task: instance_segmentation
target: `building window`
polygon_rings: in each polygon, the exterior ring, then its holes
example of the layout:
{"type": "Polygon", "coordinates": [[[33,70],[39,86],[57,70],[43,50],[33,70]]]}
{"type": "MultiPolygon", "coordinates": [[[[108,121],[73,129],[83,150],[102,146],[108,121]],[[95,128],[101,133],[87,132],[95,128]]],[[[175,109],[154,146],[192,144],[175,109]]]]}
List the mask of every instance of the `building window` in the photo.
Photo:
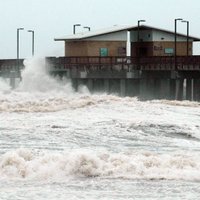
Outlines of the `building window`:
{"type": "Polygon", "coordinates": [[[165,48],[164,51],[165,54],[174,54],[174,49],[172,48],[165,48]]]}
{"type": "Polygon", "coordinates": [[[100,53],[99,51],[100,55],[100,56],[104,57],[102,56],[108,56],[108,48],[100,48],[100,53]]]}

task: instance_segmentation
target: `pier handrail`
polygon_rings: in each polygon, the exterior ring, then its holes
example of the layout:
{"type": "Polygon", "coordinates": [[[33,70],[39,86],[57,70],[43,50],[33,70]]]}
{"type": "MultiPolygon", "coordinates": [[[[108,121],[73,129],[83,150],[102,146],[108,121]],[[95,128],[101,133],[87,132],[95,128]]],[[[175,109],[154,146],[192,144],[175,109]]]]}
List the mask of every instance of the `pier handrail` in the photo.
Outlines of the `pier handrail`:
{"type": "MultiPolygon", "coordinates": [[[[141,70],[175,70],[175,64],[174,56],[161,56],[141,57],[138,69],[138,57],[116,56],[107,56],[103,57],[95,56],[73,56],[71,57],[46,57],[46,61],[47,65],[51,66],[58,69],[66,69],[79,68],[84,68],[97,67],[101,69],[101,67],[106,68],[121,67],[122,69],[125,67],[141,70]]],[[[177,66],[177,70],[191,70],[200,71],[200,56],[177,56],[176,60],[177,66]]],[[[19,60],[20,65],[20,69],[17,69],[17,59],[0,59],[0,71],[6,71],[19,70],[24,67],[23,58],[19,60]]]]}
{"type": "MultiPolygon", "coordinates": [[[[122,66],[131,66],[136,68],[138,64],[138,60],[137,57],[127,57],[125,56],[121,57],[117,56],[113,57],[109,56],[103,57],[93,56],[87,57],[89,56],[82,56],[78,57],[48,57],[46,58],[47,62],[52,64],[66,68],[78,67],[82,67],[84,66],[88,67],[97,66],[101,67],[102,66],[107,67],[122,66]]],[[[141,57],[140,60],[140,66],[139,70],[175,70],[175,63],[174,56],[153,56],[149,57],[141,57]]],[[[176,61],[178,70],[200,70],[200,56],[177,56],[177,60],[176,61]]]]}

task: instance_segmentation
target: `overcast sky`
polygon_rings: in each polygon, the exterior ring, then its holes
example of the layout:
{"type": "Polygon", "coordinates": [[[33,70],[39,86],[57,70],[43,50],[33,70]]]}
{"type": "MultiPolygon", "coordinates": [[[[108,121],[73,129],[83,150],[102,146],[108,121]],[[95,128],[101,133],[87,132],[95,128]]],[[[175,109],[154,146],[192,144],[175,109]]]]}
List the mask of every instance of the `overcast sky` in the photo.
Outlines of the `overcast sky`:
{"type": "MultiPolygon", "coordinates": [[[[114,25],[137,25],[137,19],[145,19],[147,25],[174,31],[174,19],[180,17],[190,21],[190,34],[193,36],[200,37],[200,0],[192,0],[188,1],[184,0],[0,0],[0,59],[9,58],[16,58],[16,54],[17,28],[22,27],[26,30],[20,32],[20,58],[26,58],[31,56],[31,39],[32,35],[26,31],[29,29],[35,30],[35,54],[39,56],[64,56],[64,42],[55,42],[53,38],[72,34],[72,30],[73,24],[78,23],[82,24],[84,26],[90,26],[92,30],[110,27],[114,25]]],[[[178,32],[186,34],[186,24],[178,22],[178,32]]],[[[194,49],[194,54],[200,54],[200,44],[198,43],[194,49]]],[[[77,27],[77,32],[81,32],[85,30],[81,27],[77,27]]]]}

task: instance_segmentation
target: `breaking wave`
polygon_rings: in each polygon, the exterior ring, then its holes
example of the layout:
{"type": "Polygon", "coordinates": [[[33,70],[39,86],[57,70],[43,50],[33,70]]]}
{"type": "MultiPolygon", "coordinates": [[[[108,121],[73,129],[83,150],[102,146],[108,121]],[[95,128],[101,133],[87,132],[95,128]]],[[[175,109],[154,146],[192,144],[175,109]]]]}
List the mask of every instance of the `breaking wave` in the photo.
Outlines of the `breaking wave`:
{"type": "Polygon", "coordinates": [[[192,153],[194,154],[184,152],[180,153],[166,154],[158,154],[150,152],[133,152],[117,154],[107,152],[101,153],[96,153],[86,150],[70,150],[70,152],[60,153],[52,153],[50,154],[42,152],[36,152],[26,149],[19,149],[15,151],[8,152],[0,157],[0,175],[1,179],[16,179],[39,180],[63,180],[68,177],[89,177],[112,178],[137,179],[156,180],[191,180],[200,181],[200,158],[198,154],[192,153]]]}
{"type": "Polygon", "coordinates": [[[101,96],[91,95],[93,96],[79,94],[71,96],[66,96],[66,94],[61,94],[63,93],[57,94],[51,93],[45,94],[37,93],[31,94],[23,93],[13,92],[11,93],[0,97],[0,112],[53,112],[62,110],[67,109],[76,109],[99,104],[103,102],[110,102],[117,99],[121,99],[113,96],[101,96]]]}
{"type": "MultiPolygon", "coordinates": [[[[137,98],[121,98],[116,96],[108,95],[101,95],[101,98],[97,95],[91,95],[86,87],[80,87],[78,92],[75,92],[72,86],[70,81],[64,78],[56,77],[52,77],[47,73],[45,64],[44,59],[38,58],[26,60],[24,62],[25,68],[22,72],[22,80],[19,84],[15,90],[11,90],[9,84],[6,80],[0,79],[0,112],[52,112],[59,111],[65,109],[71,109],[80,108],[88,106],[95,105],[99,103],[106,102],[120,101],[125,104],[129,106],[138,103],[137,98]]],[[[149,102],[149,104],[163,104],[167,105],[176,106],[199,107],[200,105],[198,102],[180,101],[154,100],[149,102]]],[[[148,103],[146,101],[146,106],[148,103]]]]}
{"type": "Polygon", "coordinates": [[[16,90],[18,91],[29,92],[33,93],[34,92],[39,93],[37,92],[46,93],[53,92],[55,93],[61,91],[65,92],[64,91],[68,94],[73,94],[74,92],[70,82],[66,79],[61,79],[58,77],[54,78],[49,75],[46,69],[45,62],[45,60],[40,58],[35,59],[25,60],[24,62],[25,68],[26,69],[22,71],[22,80],[16,90]]]}
{"type": "Polygon", "coordinates": [[[30,59],[24,61],[25,68],[22,72],[22,80],[17,87],[13,90],[10,89],[9,84],[4,81],[5,80],[0,80],[0,99],[0,112],[51,112],[60,111],[66,109],[74,109],[81,108],[98,104],[104,102],[109,102],[120,101],[122,98],[115,96],[102,94],[101,96],[97,95],[91,95],[87,87],[82,86],[78,88],[78,92],[75,92],[72,86],[71,81],[65,78],[55,77],[50,76],[47,72],[44,59],[38,58],[30,59]]]}
{"type": "Polygon", "coordinates": [[[192,101],[182,100],[184,101],[172,100],[153,100],[150,102],[155,103],[159,103],[168,105],[177,106],[192,107],[200,107],[200,103],[198,102],[192,101]]]}
{"type": "Polygon", "coordinates": [[[10,90],[11,88],[5,79],[1,78],[0,79],[0,93],[4,92],[3,93],[6,91],[10,90]]]}
{"type": "Polygon", "coordinates": [[[38,58],[27,60],[24,61],[25,68],[22,72],[22,80],[17,87],[12,91],[8,83],[4,79],[0,79],[0,112],[50,112],[57,111],[68,108],[73,108],[76,103],[78,108],[88,104],[93,102],[86,102],[87,97],[84,98],[82,94],[90,95],[89,91],[85,87],[80,87],[78,92],[75,92],[72,86],[70,81],[65,78],[56,77],[52,77],[47,73],[45,64],[44,59],[38,58]]]}

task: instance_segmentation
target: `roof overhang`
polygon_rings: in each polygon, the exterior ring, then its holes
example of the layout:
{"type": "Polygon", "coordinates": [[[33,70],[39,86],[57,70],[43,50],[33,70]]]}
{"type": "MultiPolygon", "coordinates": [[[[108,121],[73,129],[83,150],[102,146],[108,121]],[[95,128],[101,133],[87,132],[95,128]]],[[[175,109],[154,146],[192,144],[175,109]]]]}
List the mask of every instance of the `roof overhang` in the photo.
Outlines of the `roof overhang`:
{"type": "Polygon", "coordinates": [[[113,27],[105,29],[98,30],[94,31],[91,31],[80,33],[75,34],[62,37],[53,39],[56,41],[70,41],[74,40],[74,41],[90,38],[94,37],[99,36],[110,34],[123,31],[129,31],[127,30],[131,27],[129,26],[113,26],[113,27]]]}
{"type": "MultiPolygon", "coordinates": [[[[136,31],[138,30],[138,26],[113,26],[113,27],[105,29],[94,31],[90,31],[82,33],[79,33],[72,35],[65,36],[53,39],[56,41],[75,41],[87,39],[94,37],[110,34],[123,31],[136,31]]],[[[140,30],[154,30],[164,32],[170,34],[174,34],[174,31],[171,31],[154,27],[150,26],[142,25],[140,26],[140,30]]],[[[189,39],[195,41],[200,41],[200,38],[195,37],[191,36],[189,36],[189,39]]],[[[177,33],[177,36],[186,37],[187,37],[187,35],[179,33],[177,33]]]]}

